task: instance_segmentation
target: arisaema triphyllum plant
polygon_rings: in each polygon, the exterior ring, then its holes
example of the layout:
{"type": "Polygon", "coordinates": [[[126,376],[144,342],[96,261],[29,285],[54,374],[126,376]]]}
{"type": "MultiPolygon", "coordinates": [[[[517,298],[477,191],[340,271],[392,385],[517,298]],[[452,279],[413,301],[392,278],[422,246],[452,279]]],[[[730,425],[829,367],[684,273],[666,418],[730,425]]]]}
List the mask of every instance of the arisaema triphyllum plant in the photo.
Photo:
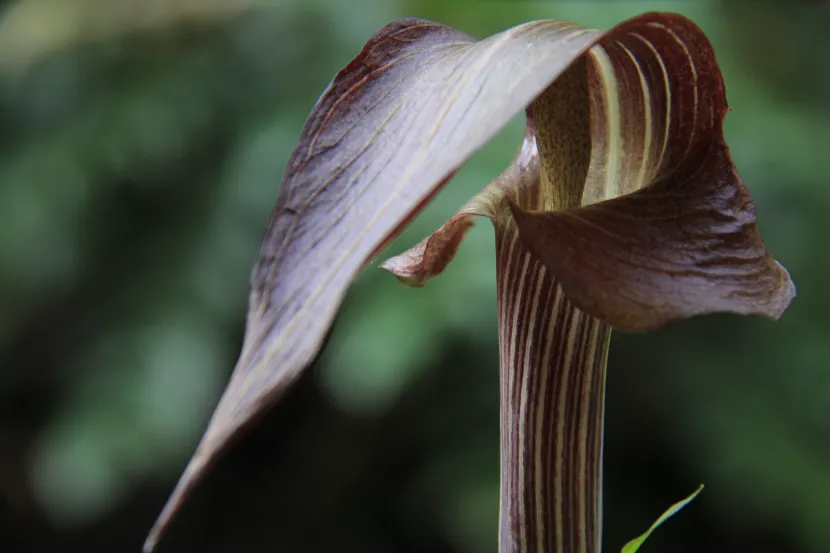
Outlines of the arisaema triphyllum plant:
{"type": "Polygon", "coordinates": [[[737,174],[721,131],[728,109],[723,80],[711,44],[694,22],[673,13],[647,13],[603,32],[556,20],[532,21],[479,41],[443,24],[417,19],[401,19],[382,27],[335,77],[314,106],[289,161],[253,274],[246,333],[239,361],[200,444],[146,542],[148,552],[192,488],[234,437],[271,407],[316,356],[351,283],[451,177],[460,166],[524,109],[527,129],[513,163],[431,236],[381,265],[406,283],[418,287],[440,273],[453,257],[476,216],[494,225],[500,357],[501,487],[499,553],[599,553],[601,537],[602,454],[606,369],[611,328],[637,333],[695,315],[722,311],[779,318],[796,292],[788,274],[770,255],[757,231],[754,203],[737,174]]]}

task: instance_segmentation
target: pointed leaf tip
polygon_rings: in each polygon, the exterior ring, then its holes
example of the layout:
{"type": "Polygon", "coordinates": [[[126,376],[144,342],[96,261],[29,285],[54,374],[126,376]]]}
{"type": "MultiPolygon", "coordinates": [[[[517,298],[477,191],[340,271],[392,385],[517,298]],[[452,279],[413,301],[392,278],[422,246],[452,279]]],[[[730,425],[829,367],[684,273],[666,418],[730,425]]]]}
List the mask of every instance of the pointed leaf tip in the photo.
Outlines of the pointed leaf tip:
{"type": "MultiPolygon", "coordinates": [[[[368,260],[393,237],[455,171],[604,35],[563,21],[535,21],[478,42],[449,27],[415,18],[390,23],[375,34],[356,58],[337,75],[313,109],[286,168],[285,176],[252,276],[252,289],[243,353],[197,451],[144,546],[150,551],[196,482],[233,438],[271,407],[317,355],[346,292],[368,260]]],[[[468,226],[461,218],[432,259],[425,249],[416,257],[385,263],[384,267],[420,283],[447,265],[468,226]]],[[[664,44],[684,40],[691,25],[679,16],[652,14],[631,20],[633,48],[644,52],[652,47],[638,40],[660,33],[664,44]],[[672,32],[660,31],[674,24],[672,32]]],[[[603,174],[658,176],[668,178],[692,144],[669,150],[656,140],[649,151],[659,152],[657,164],[641,163],[641,171],[610,169],[603,174]]],[[[619,248],[616,269],[631,263],[625,252],[655,251],[682,256],[683,252],[659,240],[665,229],[660,228],[631,249],[619,248]]],[[[783,292],[776,295],[781,311],[788,300],[783,275],[765,266],[766,288],[751,291],[736,286],[732,300],[776,288],[768,279],[778,276],[783,292]]],[[[736,231],[717,232],[709,239],[733,246],[728,235],[740,233],[741,218],[723,221],[716,212],[711,224],[736,231]]],[[[693,105],[690,82],[676,79],[664,87],[676,91],[681,105],[693,105]]],[[[522,225],[548,224],[528,211],[528,219],[514,212],[523,240],[546,233],[522,232],[522,225]]],[[[538,196],[534,190],[498,189],[524,208],[533,209],[520,198],[538,196]]],[[[524,245],[553,269],[556,264],[538,254],[541,250],[561,259],[562,255],[531,239],[524,245]]],[[[580,225],[590,228],[594,211],[576,214],[582,223],[567,223],[564,230],[578,233],[580,225]]],[[[577,258],[576,273],[553,273],[563,284],[592,267],[577,258]]],[[[696,259],[713,271],[706,254],[706,236],[699,239],[696,259]]],[[[630,238],[624,233],[594,244],[605,250],[630,238]]],[[[642,73],[662,75],[661,60],[654,60],[642,73]]],[[[672,116],[667,134],[690,128],[672,116]]],[[[621,288],[623,300],[636,304],[640,297],[621,288]]],[[[618,210],[616,219],[602,219],[623,226],[626,210],[618,210]]],[[[698,74],[705,78],[719,73],[701,65],[698,74]]],[[[694,220],[680,231],[693,234],[699,230],[694,220]]],[[[741,249],[734,249],[734,264],[740,274],[741,249]]],[[[663,107],[655,90],[653,112],[663,107]]],[[[627,53],[619,49],[611,59],[627,59],[627,53]]],[[[608,44],[626,42],[618,32],[608,44]]],[[[692,168],[700,158],[693,158],[682,167],[692,168]]],[[[566,248],[580,248],[579,241],[569,241],[566,248]]],[[[624,311],[626,306],[613,305],[609,312],[624,311]]],[[[675,51],[674,59],[685,59],[686,53],[675,51]]],[[[597,290],[576,290],[588,297],[597,290]]],[[[599,204],[591,208],[602,211],[608,204],[599,204]]],[[[501,210],[493,218],[510,217],[501,210]]],[[[659,204],[638,204],[650,210],[659,204]]],[[[560,235],[546,236],[555,244],[560,235]]],[[[705,295],[705,285],[694,290],[705,295]]],[[[670,287],[671,277],[660,282],[670,287]]],[[[753,234],[753,247],[761,240],[753,234]]]]}
{"type": "Polygon", "coordinates": [[[642,545],[655,530],[667,520],[673,516],[696,498],[699,493],[703,490],[704,486],[701,484],[698,489],[686,498],[674,504],[659,517],[645,533],[627,543],[622,549],[622,553],[636,553],[642,545]]]}
{"type": "MultiPolygon", "coordinates": [[[[208,430],[202,439],[158,517],[151,528],[143,545],[142,553],[150,553],[155,550],[157,544],[182,506],[187,500],[193,490],[205,475],[218,456],[218,452],[226,448],[239,433],[240,426],[231,424],[213,424],[213,418],[208,430]],[[224,432],[219,436],[216,432],[224,432]]],[[[222,416],[226,414],[221,401],[213,417],[222,416]]],[[[246,421],[243,417],[239,421],[246,421]]]]}
{"type": "MultiPolygon", "coordinates": [[[[385,26],[369,39],[361,52],[334,78],[311,112],[288,163],[280,191],[252,275],[248,317],[243,352],[191,465],[185,472],[146,545],[151,549],[193,486],[232,439],[269,408],[315,358],[350,285],[380,247],[389,242],[461,165],[504,127],[574,60],[588,49],[601,34],[560,20],[528,23],[478,42],[465,34],[442,24],[418,19],[402,19],[385,26]]],[[[453,232],[448,244],[456,244],[463,232],[453,232]]]]}
{"type": "Polygon", "coordinates": [[[393,273],[405,284],[411,286],[422,286],[430,279],[441,273],[453,259],[464,237],[473,224],[473,216],[487,217],[493,221],[505,215],[504,201],[508,195],[525,199],[538,197],[540,167],[532,111],[527,109],[525,137],[513,160],[506,170],[490,183],[479,193],[457,211],[455,215],[428,237],[406,251],[383,262],[379,267],[393,273]]]}
{"type": "Polygon", "coordinates": [[[473,224],[471,214],[459,213],[453,217],[438,230],[434,233],[402,254],[392,257],[383,262],[379,267],[394,274],[402,282],[410,286],[423,286],[429,279],[443,271],[455,255],[464,236],[473,224]]]}

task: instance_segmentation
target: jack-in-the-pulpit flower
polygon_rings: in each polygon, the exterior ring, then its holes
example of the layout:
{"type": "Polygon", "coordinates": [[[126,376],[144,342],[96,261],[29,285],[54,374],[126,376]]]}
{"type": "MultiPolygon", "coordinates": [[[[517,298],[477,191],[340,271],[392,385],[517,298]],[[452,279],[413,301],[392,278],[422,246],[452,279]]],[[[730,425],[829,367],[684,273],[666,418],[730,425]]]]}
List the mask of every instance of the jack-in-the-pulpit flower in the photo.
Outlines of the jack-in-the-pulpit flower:
{"type": "Polygon", "coordinates": [[[754,204],[736,173],[721,131],[727,108],[723,79],[708,39],[693,22],[676,14],[648,13],[601,32],[562,21],[532,21],[479,41],[444,25],[419,19],[400,19],[382,28],[335,78],[313,108],[290,160],[253,274],[247,327],[240,359],[203,438],[146,544],[148,551],[193,486],[232,438],[269,408],[315,357],[350,284],[465,161],[525,108],[528,129],[513,163],[432,236],[382,265],[405,282],[420,286],[451,261],[474,216],[488,217],[495,227],[501,376],[501,479],[499,553],[596,553],[600,552],[603,426],[607,351],[611,328],[642,332],[678,319],[715,311],[779,317],[796,292],[788,274],[768,253],[756,229],[754,204]]]}

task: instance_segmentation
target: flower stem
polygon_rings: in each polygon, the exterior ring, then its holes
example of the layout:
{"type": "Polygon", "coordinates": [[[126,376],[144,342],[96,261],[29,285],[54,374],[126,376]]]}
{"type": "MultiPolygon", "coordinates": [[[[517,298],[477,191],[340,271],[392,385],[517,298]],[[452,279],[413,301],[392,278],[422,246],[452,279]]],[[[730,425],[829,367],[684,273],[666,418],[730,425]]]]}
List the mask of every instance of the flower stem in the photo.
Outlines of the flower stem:
{"type": "Polygon", "coordinates": [[[606,324],[583,313],[568,301],[553,278],[523,247],[514,228],[497,230],[497,251],[501,377],[501,495],[499,553],[596,553],[600,552],[603,429],[606,364],[610,329],[606,324]]]}

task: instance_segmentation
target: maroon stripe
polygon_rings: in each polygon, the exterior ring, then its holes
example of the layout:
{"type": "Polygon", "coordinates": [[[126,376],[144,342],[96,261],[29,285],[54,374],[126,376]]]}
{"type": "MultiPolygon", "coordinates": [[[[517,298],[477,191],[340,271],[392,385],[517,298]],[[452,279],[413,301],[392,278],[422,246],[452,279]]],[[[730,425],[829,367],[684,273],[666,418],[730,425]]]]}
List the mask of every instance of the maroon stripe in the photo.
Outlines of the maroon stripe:
{"type": "Polygon", "coordinates": [[[510,254],[510,230],[497,232],[499,315],[502,369],[502,475],[500,539],[500,553],[598,553],[600,532],[601,449],[605,367],[608,327],[580,311],[564,298],[554,279],[531,258],[526,271],[520,271],[528,254],[520,243],[515,243],[510,254]],[[561,490],[556,487],[556,456],[562,458],[561,490]],[[557,420],[558,397],[564,391],[564,421],[557,420]],[[536,290],[541,285],[535,320],[530,321],[536,290]],[[553,324],[549,359],[545,359],[546,341],[553,324]],[[562,526],[555,525],[557,507],[562,511],[562,526]],[[562,552],[555,549],[560,538],[564,546],[562,552]],[[563,432],[557,434],[557,425],[564,422],[563,432]],[[580,523],[585,525],[585,536],[580,535],[580,523]],[[587,419],[581,419],[587,401],[587,419]],[[575,338],[570,342],[568,335],[573,329],[575,338]],[[535,431],[539,420],[542,424],[539,434],[535,431]],[[537,489],[541,489],[541,503],[537,499],[537,489]],[[584,490],[585,504],[579,507],[584,490]],[[579,447],[583,432],[585,444],[579,447]],[[544,384],[544,398],[539,396],[544,384]],[[542,454],[537,460],[537,447],[542,454]],[[539,518],[544,527],[537,527],[539,518]],[[523,403],[523,384],[526,391],[523,403]]]}

